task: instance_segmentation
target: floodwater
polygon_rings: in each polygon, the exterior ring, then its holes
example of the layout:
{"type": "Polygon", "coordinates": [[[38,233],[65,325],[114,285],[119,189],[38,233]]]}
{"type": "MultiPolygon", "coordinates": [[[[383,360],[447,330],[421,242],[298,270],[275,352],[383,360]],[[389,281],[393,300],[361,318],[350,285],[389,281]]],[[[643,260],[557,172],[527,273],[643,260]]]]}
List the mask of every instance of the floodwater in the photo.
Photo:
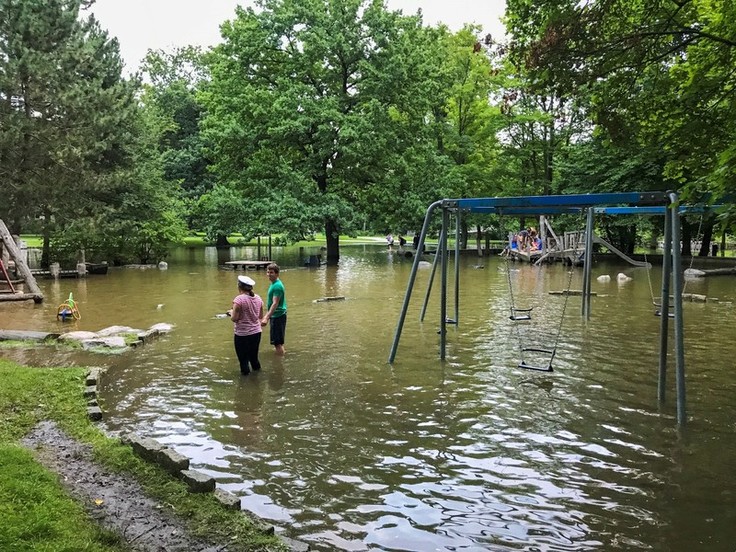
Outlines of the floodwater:
{"type": "MultiPolygon", "coordinates": [[[[235,273],[217,267],[225,260],[256,254],[236,249],[218,254],[214,249],[177,251],[166,270],[111,269],[109,275],[41,283],[47,298],[43,305],[0,303],[0,328],[60,330],[55,308],[73,291],[83,318],[62,328],[96,330],[116,323],[144,329],[159,321],[175,324],[173,333],[117,357],[62,351],[50,358],[47,350],[1,351],[3,356],[34,364],[89,364],[108,366],[101,392],[106,427],[112,431],[130,430],[165,443],[191,458],[193,467],[216,477],[218,485],[242,497],[243,507],[274,523],[284,534],[306,541],[316,550],[453,551],[502,550],[582,550],[733,551],[736,537],[736,383],[732,372],[736,355],[736,287],[731,276],[688,281],[686,292],[707,295],[708,303],[684,303],[688,426],[676,428],[674,360],[671,353],[667,402],[657,404],[659,319],[653,315],[652,296],[658,294],[660,271],[597,263],[593,269],[592,316],[587,322],[580,317],[580,298],[549,295],[548,291],[582,288],[582,270],[555,266],[508,265],[501,258],[462,257],[458,325],[448,326],[446,361],[438,360],[439,285],[432,289],[424,322],[418,321],[431,269],[420,269],[394,365],[387,362],[412,262],[379,246],[343,247],[340,267],[304,268],[297,252],[277,251],[289,306],[285,359],[275,357],[266,337],[261,344],[262,373],[241,377],[232,347],[232,322],[215,316],[227,310],[236,291],[235,273]],[[552,374],[519,369],[520,346],[558,346],[552,374]],[[531,322],[510,322],[509,278],[516,307],[533,307],[531,322]],[[618,284],[617,273],[624,272],[633,280],[618,284]],[[607,284],[594,279],[604,273],[613,277],[607,284]],[[317,302],[321,298],[339,296],[341,301],[317,302]]],[[[253,271],[257,292],[265,296],[268,283],[264,272],[253,271]]],[[[455,317],[451,291],[447,316],[455,317]]]]}

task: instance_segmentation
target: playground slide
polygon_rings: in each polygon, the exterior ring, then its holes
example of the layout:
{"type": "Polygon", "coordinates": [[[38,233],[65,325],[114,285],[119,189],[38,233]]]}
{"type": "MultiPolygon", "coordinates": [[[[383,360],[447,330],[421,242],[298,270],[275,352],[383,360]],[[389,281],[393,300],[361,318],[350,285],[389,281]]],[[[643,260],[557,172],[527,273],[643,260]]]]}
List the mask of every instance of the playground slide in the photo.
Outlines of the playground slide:
{"type": "Polygon", "coordinates": [[[602,238],[598,236],[594,235],[593,238],[594,243],[600,243],[614,253],[629,263],[634,266],[641,267],[651,268],[651,263],[643,261],[637,261],[633,259],[618,249],[602,238]]]}

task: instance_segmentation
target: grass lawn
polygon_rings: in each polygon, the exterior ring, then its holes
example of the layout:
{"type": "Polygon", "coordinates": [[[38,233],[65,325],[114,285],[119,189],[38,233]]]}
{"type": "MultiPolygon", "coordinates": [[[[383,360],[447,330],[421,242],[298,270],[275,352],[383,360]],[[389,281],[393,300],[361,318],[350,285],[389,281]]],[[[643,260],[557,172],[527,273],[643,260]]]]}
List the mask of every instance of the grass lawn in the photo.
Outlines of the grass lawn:
{"type": "Polygon", "coordinates": [[[117,535],[101,529],[89,518],[81,506],[69,497],[56,476],[37,463],[30,451],[20,445],[21,438],[41,420],[54,420],[71,436],[93,446],[96,460],[111,470],[128,472],[136,478],[149,495],[186,521],[193,535],[217,537],[227,544],[230,551],[261,550],[278,550],[283,548],[278,538],[265,535],[241,512],[226,510],[211,494],[190,494],[183,483],[166,474],[160,467],[145,462],[134,455],[131,448],[105,436],[87,417],[83,393],[86,368],[46,368],[26,367],[0,358],[0,520],[0,550],[27,551],[35,550],[56,551],[121,552],[129,549],[117,535]]]}

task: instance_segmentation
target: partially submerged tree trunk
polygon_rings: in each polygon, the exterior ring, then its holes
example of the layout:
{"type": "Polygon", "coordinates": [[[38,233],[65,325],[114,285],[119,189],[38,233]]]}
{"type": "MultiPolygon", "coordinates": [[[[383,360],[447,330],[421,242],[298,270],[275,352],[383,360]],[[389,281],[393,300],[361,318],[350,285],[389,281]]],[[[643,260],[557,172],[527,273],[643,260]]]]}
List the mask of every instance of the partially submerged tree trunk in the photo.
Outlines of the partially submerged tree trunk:
{"type": "Polygon", "coordinates": [[[328,266],[335,266],[339,264],[339,234],[337,226],[333,220],[329,218],[326,218],[325,223],[326,246],[327,248],[326,256],[327,255],[326,261],[328,266]]]}

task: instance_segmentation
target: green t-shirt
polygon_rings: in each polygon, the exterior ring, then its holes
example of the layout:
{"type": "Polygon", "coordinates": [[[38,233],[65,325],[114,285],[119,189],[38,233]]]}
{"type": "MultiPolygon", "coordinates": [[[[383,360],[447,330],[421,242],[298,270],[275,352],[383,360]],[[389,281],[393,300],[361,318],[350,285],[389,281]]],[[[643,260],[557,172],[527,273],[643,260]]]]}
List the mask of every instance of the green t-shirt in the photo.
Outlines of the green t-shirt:
{"type": "Polygon", "coordinates": [[[286,314],[287,310],[287,305],[284,287],[280,279],[277,279],[269,286],[267,298],[267,308],[269,311],[273,304],[275,296],[279,298],[279,304],[270,317],[277,318],[286,314]]]}

